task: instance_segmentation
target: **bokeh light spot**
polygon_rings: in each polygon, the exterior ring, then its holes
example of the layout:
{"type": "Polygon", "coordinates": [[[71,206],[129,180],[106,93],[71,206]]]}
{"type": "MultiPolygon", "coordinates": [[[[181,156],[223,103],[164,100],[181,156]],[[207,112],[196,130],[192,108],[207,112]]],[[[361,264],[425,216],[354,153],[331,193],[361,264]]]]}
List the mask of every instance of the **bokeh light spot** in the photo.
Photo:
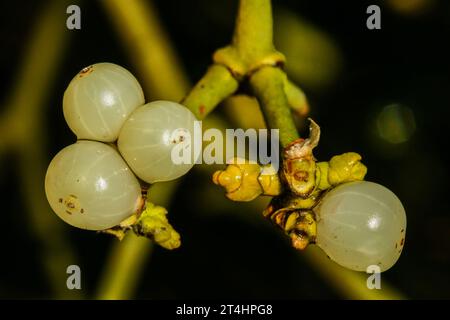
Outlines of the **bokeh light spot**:
{"type": "Polygon", "coordinates": [[[411,138],[416,128],[414,113],[409,107],[399,104],[391,104],[384,107],[377,117],[376,123],[378,135],[384,140],[392,144],[398,144],[406,142],[411,138]]]}

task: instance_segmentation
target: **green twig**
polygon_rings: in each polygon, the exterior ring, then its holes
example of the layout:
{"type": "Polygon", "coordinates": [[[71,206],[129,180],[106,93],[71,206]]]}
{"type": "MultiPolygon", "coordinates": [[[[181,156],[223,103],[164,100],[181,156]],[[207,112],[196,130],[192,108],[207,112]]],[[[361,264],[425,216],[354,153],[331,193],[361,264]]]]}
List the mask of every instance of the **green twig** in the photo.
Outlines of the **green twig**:
{"type": "Polygon", "coordinates": [[[236,22],[236,26],[232,42],[233,46],[235,46],[243,60],[257,60],[262,53],[270,52],[274,51],[273,40],[272,42],[273,37],[271,0],[241,0],[239,4],[239,8],[236,22]]]}
{"type": "Polygon", "coordinates": [[[202,119],[210,113],[218,104],[237,90],[238,86],[238,81],[234,78],[226,67],[222,65],[212,65],[200,81],[193,88],[182,102],[183,104],[193,112],[198,119],[202,119]]]}
{"type": "Polygon", "coordinates": [[[291,112],[286,95],[284,91],[285,74],[279,68],[266,66],[260,69],[253,74],[249,80],[255,95],[259,101],[266,121],[269,128],[278,128],[281,146],[285,147],[299,137],[291,112]]]}
{"type": "Polygon", "coordinates": [[[285,58],[281,53],[275,50],[273,43],[272,12],[270,0],[241,0],[235,26],[232,44],[216,51],[213,57],[214,61],[217,63],[226,65],[239,80],[264,65],[279,65],[284,63],[285,58]]]}

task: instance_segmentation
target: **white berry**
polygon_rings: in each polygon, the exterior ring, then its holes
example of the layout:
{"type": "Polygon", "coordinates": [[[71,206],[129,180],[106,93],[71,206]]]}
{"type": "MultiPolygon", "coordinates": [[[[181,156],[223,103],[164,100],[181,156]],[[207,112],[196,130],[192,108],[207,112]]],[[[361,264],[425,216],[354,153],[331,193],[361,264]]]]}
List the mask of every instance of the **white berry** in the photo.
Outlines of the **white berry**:
{"type": "Polygon", "coordinates": [[[140,207],[142,199],[140,185],[137,179],[114,148],[101,142],[87,141],[79,141],[60,151],[52,160],[48,168],[45,180],[45,191],[51,207],[59,217],[69,224],[79,228],[91,230],[103,230],[115,226],[133,214],[140,207]]]}
{"type": "Polygon", "coordinates": [[[115,141],[124,122],[137,107],[144,104],[144,95],[141,87],[137,80],[129,71],[122,67],[111,63],[98,63],[82,69],[72,80],[65,91],[63,101],[63,106],[64,116],[70,128],[74,132],[78,139],[87,139],[107,142],[111,142],[115,141]]]}
{"type": "Polygon", "coordinates": [[[154,101],[138,108],[132,114],[125,123],[120,133],[118,141],[118,147],[120,152],[130,167],[139,178],[149,183],[153,183],[159,181],[167,181],[175,179],[183,175],[189,171],[194,164],[193,156],[194,148],[194,124],[196,119],[192,112],[185,107],[177,103],[168,101],[154,101]],[[177,163],[172,156],[172,149],[176,146],[185,146],[190,159],[184,163],[177,163]]]}
{"type": "Polygon", "coordinates": [[[406,225],[406,218],[405,211],[399,199],[390,190],[376,183],[363,181],[348,183],[338,186],[326,194],[315,209],[317,221],[317,237],[316,242],[327,254],[334,261],[347,268],[359,271],[365,271],[369,265],[378,265],[381,271],[385,271],[394,265],[401,254],[405,239],[406,225]]]}

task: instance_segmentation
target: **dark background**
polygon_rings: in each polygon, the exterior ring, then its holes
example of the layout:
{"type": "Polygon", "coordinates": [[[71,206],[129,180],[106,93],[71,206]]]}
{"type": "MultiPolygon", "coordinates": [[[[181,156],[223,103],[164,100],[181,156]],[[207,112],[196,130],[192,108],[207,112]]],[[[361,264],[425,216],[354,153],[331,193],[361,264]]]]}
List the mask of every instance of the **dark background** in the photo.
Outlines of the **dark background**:
{"type": "MultiPolygon", "coordinates": [[[[450,51],[448,45],[450,37],[450,3],[446,1],[412,1],[411,10],[400,10],[391,2],[371,1],[380,5],[382,14],[382,30],[366,29],[366,3],[359,1],[331,1],[279,0],[274,2],[276,27],[285,12],[308,23],[325,34],[337,51],[336,71],[319,81],[293,71],[290,75],[306,92],[312,109],[311,115],[322,127],[322,139],[315,156],[323,161],[336,154],[352,150],[360,153],[369,169],[366,179],[385,185],[402,200],[408,219],[406,245],[399,262],[382,276],[408,298],[450,298],[450,217],[448,195],[448,126],[450,99],[450,51]],[[387,138],[380,132],[382,125],[387,125],[387,131],[400,130],[401,142],[387,138]],[[395,113],[384,117],[382,112],[387,105],[394,105],[395,113]],[[425,2],[424,7],[413,8],[415,2],[425,2]]],[[[242,298],[344,298],[292,249],[273,227],[266,223],[251,223],[237,216],[248,214],[237,205],[208,203],[205,190],[215,189],[208,177],[193,169],[183,181],[170,208],[171,220],[183,236],[183,245],[179,250],[170,252],[157,248],[144,270],[135,298],[235,297],[242,298]]],[[[40,263],[40,245],[27,230],[27,210],[23,204],[14,154],[2,155],[0,193],[1,198],[0,279],[0,298],[47,298],[52,294],[40,263]]],[[[168,0],[153,2],[192,83],[199,79],[211,61],[212,52],[230,41],[238,1],[214,0],[197,0],[183,1],[168,0]]],[[[74,136],[64,122],[61,103],[64,89],[81,67],[100,61],[110,61],[133,69],[107,16],[97,1],[75,2],[82,8],[82,30],[72,32],[69,48],[48,102],[47,155],[49,161],[61,149],[74,141],[74,136]]],[[[12,85],[38,12],[45,8],[46,1],[2,1],[0,5],[0,36],[2,43],[0,55],[0,102],[4,102],[12,85]]],[[[88,295],[93,293],[109,249],[114,240],[107,236],[64,226],[77,255],[83,272],[83,287],[88,295]]],[[[285,52],[288,59],[286,67],[289,75],[289,53],[285,52]]],[[[43,188],[43,181],[36,184],[36,188],[43,188]]],[[[297,41],[293,30],[291,42],[297,41]]]]}

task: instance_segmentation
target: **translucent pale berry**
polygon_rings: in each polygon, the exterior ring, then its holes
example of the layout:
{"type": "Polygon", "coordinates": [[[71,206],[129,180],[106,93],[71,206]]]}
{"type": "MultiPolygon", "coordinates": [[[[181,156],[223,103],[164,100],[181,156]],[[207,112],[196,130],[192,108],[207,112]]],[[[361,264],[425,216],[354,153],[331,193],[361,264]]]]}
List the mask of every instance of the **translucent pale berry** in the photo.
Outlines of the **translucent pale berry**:
{"type": "Polygon", "coordinates": [[[127,70],[120,66],[110,63],[98,63],[82,69],[72,80],[69,84],[64,94],[63,103],[64,116],[70,128],[74,132],[78,139],[87,139],[108,142],[112,142],[116,140],[123,124],[130,114],[139,106],[144,105],[144,95],[141,86],[133,75],[127,70]]]}
{"type": "Polygon", "coordinates": [[[314,210],[317,218],[317,237],[316,242],[327,254],[332,260],[345,267],[359,271],[365,271],[369,265],[378,265],[383,272],[395,264],[401,254],[405,239],[406,225],[406,218],[405,211],[399,199],[390,190],[376,183],[362,181],[343,184],[328,192],[314,210]]]}
{"type": "Polygon", "coordinates": [[[141,188],[137,179],[115,149],[110,146],[100,142],[88,141],[80,141],[63,149],[54,157],[48,168],[45,180],[45,191],[51,207],[59,217],[69,224],[79,228],[91,230],[101,230],[114,227],[137,211],[141,203],[141,188]]]}
{"type": "Polygon", "coordinates": [[[192,167],[195,161],[193,157],[194,147],[194,124],[196,119],[192,112],[185,107],[177,103],[168,101],[155,101],[142,106],[135,110],[125,123],[120,133],[118,141],[118,147],[120,152],[130,167],[138,177],[147,182],[151,183],[159,181],[167,181],[175,179],[187,173],[192,167]],[[180,156],[181,160],[174,159],[174,155],[171,151],[176,148],[174,153],[180,156]],[[185,155],[188,155],[186,161],[183,160],[185,155]],[[183,148],[185,152],[181,151],[183,148]]]}

